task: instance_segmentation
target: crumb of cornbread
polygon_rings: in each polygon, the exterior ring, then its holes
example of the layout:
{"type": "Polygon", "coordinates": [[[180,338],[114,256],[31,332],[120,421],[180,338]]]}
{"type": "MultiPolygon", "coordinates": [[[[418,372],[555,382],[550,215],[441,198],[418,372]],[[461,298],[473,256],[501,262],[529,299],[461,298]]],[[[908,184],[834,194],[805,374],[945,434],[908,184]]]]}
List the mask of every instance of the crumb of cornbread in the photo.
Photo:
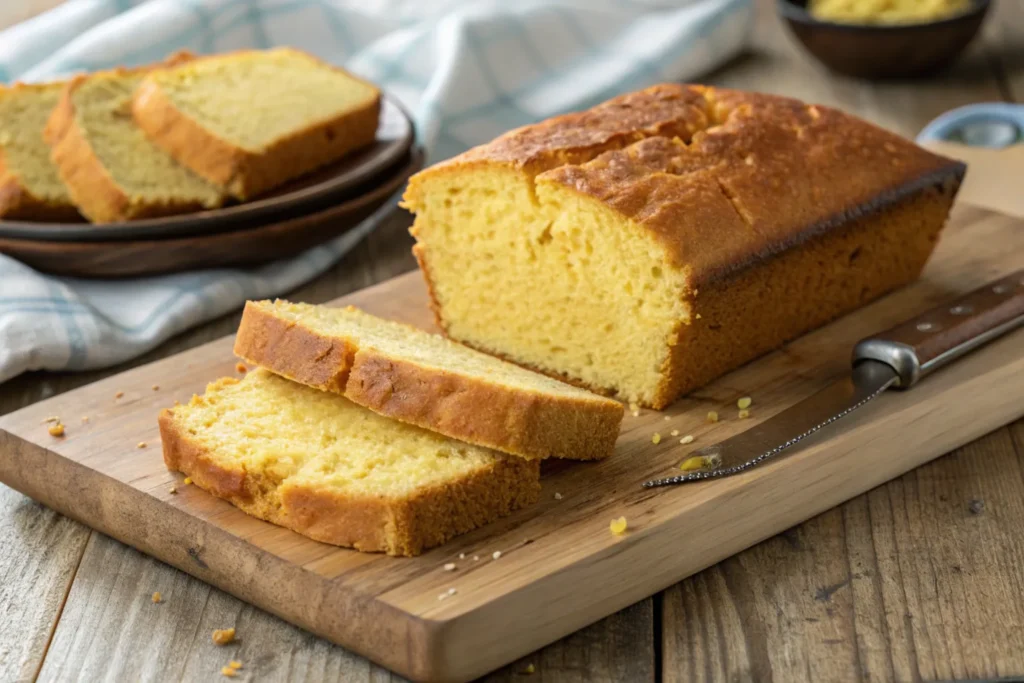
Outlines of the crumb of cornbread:
{"type": "Polygon", "coordinates": [[[226,629],[217,629],[212,632],[212,641],[217,645],[226,645],[234,641],[235,637],[235,628],[231,627],[226,629]]]}

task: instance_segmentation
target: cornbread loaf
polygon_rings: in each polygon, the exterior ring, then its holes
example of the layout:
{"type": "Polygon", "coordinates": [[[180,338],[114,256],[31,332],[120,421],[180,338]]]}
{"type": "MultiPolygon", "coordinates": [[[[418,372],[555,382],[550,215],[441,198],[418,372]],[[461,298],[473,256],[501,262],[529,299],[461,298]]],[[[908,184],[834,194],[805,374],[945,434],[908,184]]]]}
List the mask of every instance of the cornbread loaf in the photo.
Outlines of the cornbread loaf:
{"type": "Polygon", "coordinates": [[[43,84],[18,84],[8,87],[0,86],[0,218],[23,220],[76,220],[78,213],[50,158],[50,151],[43,139],[43,130],[64,86],[63,81],[43,84]]]}
{"type": "Polygon", "coordinates": [[[535,501],[539,494],[539,463],[472,446],[376,414],[336,394],[319,391],[256,368],[243,379],[224,378],[209,385],[204,395],[161,413],[159,421],[166,467],[189,476],[194,484],[257,517],[291,529],[321,542],[394,555],[414,555],[535,501]]]}
{"type": "Polygon", "coordinates": [[[836,110],[773,96],[672,83],[618,97],[587,111],[561,116],[513,131],[412,177],[403,201],[415,214],[415,253],[427,281],[439,326],[454,340],[598,390],[658,408],[718,376],[917,277],[935,245],[964,172],[964,165],[928,152],[895,135],[836,110]]]}
{"type": "MultiPolygon", "coordinates": [[[[145,134],[133,122],[130,109],[132,93],[151,68],[115,70],[77,77],[68,84],[46,127],[45,134],[61,179],[81,213],[94,222],[110,222],[186,213],[220,206],[226,197],[219,189],[176,162],[165,152],[148,140],[145,134]]],[[[171,64],[188,60],[186,55],[172,57],[171,64]]]]}
{"type": "Polygon", "coordinates": [[[176,68],[152,72],[143,82],[133,102],[133,114],[139,126],[158,144],[178,161],[239,199],[246,199],[335,160],[353,150],[373,142],[378,124],[380,93],[376,87],[295,49],[283,48],[264,51],[247,51],[198,59],[176,68]]]}
{"type": "Polygon", "coordinates": [[[278,301],[247,302],[236,339],[234,354],[290,379],[342,395],[378,413],[467,442],[527,458],[555,457],[586,460],[606,457],[612,453],[624,412],[621,404],[508,363],[416,328],[375,317],[352,307],[340,309],[278,301]]]}

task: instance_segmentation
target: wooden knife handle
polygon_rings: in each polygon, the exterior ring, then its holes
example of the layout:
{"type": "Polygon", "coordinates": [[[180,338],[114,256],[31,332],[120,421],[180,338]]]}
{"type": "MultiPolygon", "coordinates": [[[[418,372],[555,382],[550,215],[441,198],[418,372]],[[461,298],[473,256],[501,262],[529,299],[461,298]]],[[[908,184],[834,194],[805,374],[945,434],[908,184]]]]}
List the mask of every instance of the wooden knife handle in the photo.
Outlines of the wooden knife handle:
{"type": "Polygon", "coordinates": [[[1024,323],[1024,270],[1019,270],[948,303],[858,343],[854,349],[853,364],[866,360],[884,361],[895,369],[899,378],[895,386],[907,389],[925,375],[993,339],[1024,323]]]}

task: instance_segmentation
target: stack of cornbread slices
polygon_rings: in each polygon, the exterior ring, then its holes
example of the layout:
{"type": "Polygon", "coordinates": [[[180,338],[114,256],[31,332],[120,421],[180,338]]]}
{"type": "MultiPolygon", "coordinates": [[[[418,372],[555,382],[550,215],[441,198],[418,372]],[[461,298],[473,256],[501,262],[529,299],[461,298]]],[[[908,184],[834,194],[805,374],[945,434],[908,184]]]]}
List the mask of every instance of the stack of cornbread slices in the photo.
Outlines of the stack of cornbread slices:
{"type": "Polygon", "coordinates": [[[94,222],[115,222],[180,214],[218,207],[228,201],[247,201],[373,142],[378,124],[381,94],[376,87],[299,50],[280,48],[201,57],[181,52],[156,65],[98,72],[47,84],[0,87],[0,219],[59,220],[82,216],[94,222]]]}
{"type": "Polygon", "coordinates": [[[339,309],[280,301],[247,302],[235,344],[235,354],[258,367],[240,380],[228,377],[209,384],[206,393],[160,414],[160,427],[167,468],[187,474],[196,485],[253,515],[327,543],[396,555],[414,555],[534,502],[539,494],[540,460],[550,457],[592,460],[611,455],[624,412],[621,404],[405,325],[378,318],[354,308],[339,309]]]}

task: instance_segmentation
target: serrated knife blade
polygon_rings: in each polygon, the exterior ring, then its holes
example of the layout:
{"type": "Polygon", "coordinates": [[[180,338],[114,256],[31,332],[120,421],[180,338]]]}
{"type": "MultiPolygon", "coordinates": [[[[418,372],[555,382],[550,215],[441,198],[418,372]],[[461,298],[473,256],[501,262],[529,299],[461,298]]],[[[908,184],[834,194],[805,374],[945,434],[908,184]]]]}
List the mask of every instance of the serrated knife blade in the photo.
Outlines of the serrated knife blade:
{"type": "Polygon", "coordinates": [[[1020,270],[878,335],[861,341],[854,348],[851,374],[758,425],[719,443],[696,450],[684,462],[700,457],[706,465],[697,470],[644,483],[645,488],[675,485],[730,476],[755,467],[788,451],[812,435],[854,412],[892,387],[907,390],[927,374],[1024,323],[1024,270],[1020,270]]]}

